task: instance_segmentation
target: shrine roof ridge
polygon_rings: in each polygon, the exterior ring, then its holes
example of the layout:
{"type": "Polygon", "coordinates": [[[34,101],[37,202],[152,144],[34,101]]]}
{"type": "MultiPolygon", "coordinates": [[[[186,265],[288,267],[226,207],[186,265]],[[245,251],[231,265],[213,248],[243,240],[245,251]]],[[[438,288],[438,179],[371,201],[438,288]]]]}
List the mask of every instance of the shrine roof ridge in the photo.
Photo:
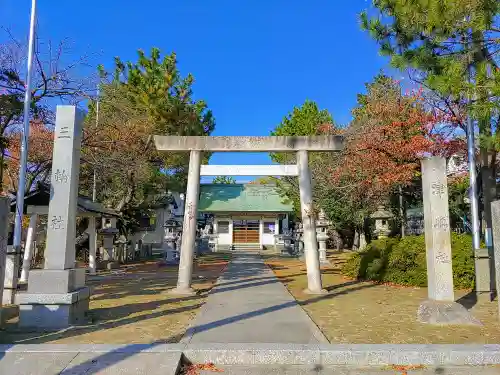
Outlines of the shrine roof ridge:
{"type": "Polygon", "coordinates": [[[153,137],[157,151],[189,151],[193,150],[219,152],[291,152],[304,150],[322,152],[341,151],[343,147],[343,137],[336,135],[302,136],[161,136],[157,135],[153,137]]]}

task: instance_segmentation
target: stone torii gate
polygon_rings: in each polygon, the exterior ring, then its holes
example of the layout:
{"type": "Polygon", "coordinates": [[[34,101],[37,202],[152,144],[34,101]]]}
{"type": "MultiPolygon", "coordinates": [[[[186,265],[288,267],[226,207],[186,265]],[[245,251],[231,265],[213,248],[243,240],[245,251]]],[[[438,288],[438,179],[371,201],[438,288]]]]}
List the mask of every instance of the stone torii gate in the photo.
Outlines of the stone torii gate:
{"type": "MultiPolygon", "coordinates": [[[[301,212],[304,234],[304,244],[308,283],[307,294],[321,294],[325,292],[322,287],[316,233],[311,181],[311,175],[309,167],[308,156],[308,151],[323,152],[341,151],[344,137],[338,136],[239,136],[232,137],[218,136],[154,136],[154,142],[157,150],[174,152],[189,151],[190,156],[180,260],[177,286],[172,292],[176,294],[189,295],[194,293],[191,287],[196,230],[196,220],[200,186],[201,164],[201,152],[295,152],[297,156],[297,166],[262,166],[262,175],[270,173],[274,175],[297,175],[299,180],[301,212]]],[[[247,173],[257,166],[204,166],[204,174],[224,174],[239,168],[247,173]]]]}

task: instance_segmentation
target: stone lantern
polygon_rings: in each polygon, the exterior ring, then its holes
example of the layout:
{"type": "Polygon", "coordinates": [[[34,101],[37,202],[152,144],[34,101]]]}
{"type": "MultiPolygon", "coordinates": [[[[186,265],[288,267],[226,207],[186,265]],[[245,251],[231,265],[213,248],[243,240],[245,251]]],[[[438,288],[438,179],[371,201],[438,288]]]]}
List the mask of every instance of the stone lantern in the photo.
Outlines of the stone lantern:
{"type": "Polygon", "coordinates": [[[304,232],[302,223],[298,223],[293,233],[294,249],[294,253],[298,256],[300,260],[305,260],[304,249],[304,243],[303,234],[304,232]]]}
{"type": "Polygon", "coordinates": [[[327,230],[330,223],[327,219],[326,215],[323,209],[321,209],[316,222],[317,239],[319,245],[318,249],[319,253],[319,259],[321,264],[329,265],[330,264],[328,260],[326,255],[327,251],[326,241],[327,241],[329,237],[327,233],[327,230]]]}
{"type": "Polygon", "coordinates": [[[165,255],[165,262],[168,264],[178,264],[180,256],[180,246],[177,246],[178,238],[180,237],[181,225],[176,219],[170,218],[163,224],[164,230],[163,248],[165,255]]]}
{"type": "Polygon", "coordinates": [[[391,232],[389,224],[390,220],[393,219],[393,214],[389,211],[385,209],[382,205],[369,217],[374,220],[375,224],[375,233],[374,233],[377,238],[384,238],[388,236],[391,232]]]}
{"type": "Polygon", "coordinates": [[[110,270],[116,268],[120,265],[115,261],[113,253],[114,247],[114,241],[115,237],[119,232],[115,226],[116,221],[111,220],[107,219],[103,219],[103,228],[98,232],[102,237],[103,248],[102,257],[102,261],[101,266],[110,270]]]}

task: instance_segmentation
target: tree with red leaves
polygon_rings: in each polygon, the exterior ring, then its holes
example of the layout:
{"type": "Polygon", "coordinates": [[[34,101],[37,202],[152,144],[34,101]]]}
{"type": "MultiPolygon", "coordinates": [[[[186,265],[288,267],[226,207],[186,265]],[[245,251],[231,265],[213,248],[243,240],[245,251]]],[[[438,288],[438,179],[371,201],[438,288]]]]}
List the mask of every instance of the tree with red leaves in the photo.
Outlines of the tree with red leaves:
{"type": "Polygon", "coordinates": [[[367,85],[367,93],[358,97],[358,106],[353,110],[354,119],[350,127],[345,130],[346,144],[339,164],[332,169],[334,180],[342,192],[354,199],[362,199],[374,205],[385,199],[399,187],[409,186],[420,173],[420,158],[431,155],[449,156],[458,149],[465,147],[463,140],[454,137],[454,127],[448,128],[445,118],[427,110],[420,99],[420,92],[415,92],[405,95],[401,92],[400,84],[387,76],[380,75],[375,78],[374,82],[367,85]]]}
{"type": "MultiPolygon", "coordinates": [[[[37,181],[45,181],[49,179],[52,160],[53,140],[53,129],[47,126],[41,121],[32,121],[30,125],[30,133],[28,146],[29,154],[28,152],[27,175],[26,182],[24,188],[26,192],[30,190],[37,181]]],[[[17,190],[20,163],[20,155],[22,132],[22,128],[15,128],[7,135],[8,147],[6,155],[5,171],[3,184],[13,191],[17,190]]]]}

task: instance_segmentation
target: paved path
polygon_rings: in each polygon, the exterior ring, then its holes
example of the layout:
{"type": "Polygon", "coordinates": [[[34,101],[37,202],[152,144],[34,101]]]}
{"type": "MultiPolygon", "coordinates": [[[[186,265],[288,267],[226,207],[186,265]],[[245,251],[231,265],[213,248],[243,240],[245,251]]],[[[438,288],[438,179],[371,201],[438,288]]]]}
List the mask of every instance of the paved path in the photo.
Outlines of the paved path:
{"type": "Polygon", "coordinates": [[[235,253],[231,262],[210,293],[207,301],[200,311],[192,326],[187,332],[182,342],[187,343],[293,343],[297,344],[320,343],[329,343],[325,337],[270,269],[258,254],[244,253],[235,253]]]}

